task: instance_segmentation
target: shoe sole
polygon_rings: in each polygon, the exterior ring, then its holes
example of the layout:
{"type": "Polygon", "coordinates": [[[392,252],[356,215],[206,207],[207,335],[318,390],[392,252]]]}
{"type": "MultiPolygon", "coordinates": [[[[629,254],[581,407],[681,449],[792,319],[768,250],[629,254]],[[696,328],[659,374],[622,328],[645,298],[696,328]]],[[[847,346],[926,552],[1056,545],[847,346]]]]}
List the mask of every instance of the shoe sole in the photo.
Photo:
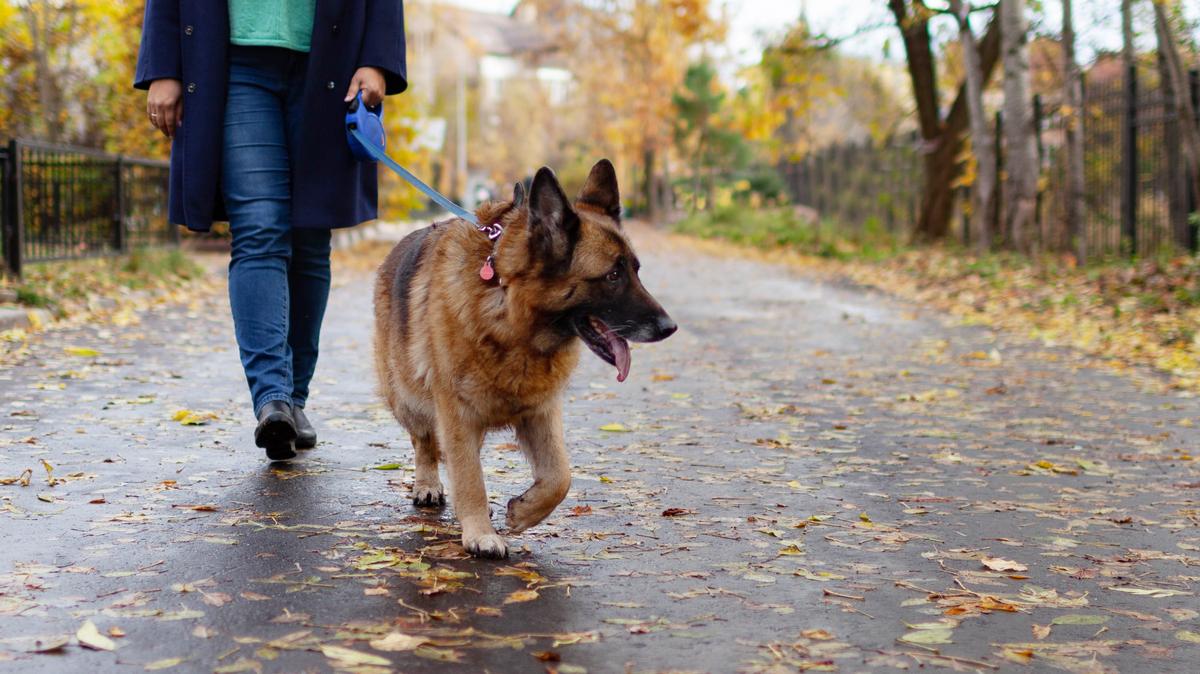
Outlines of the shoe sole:
{"type": "Polygon", "coordinates": [[[284,461],[297,457],[294,443],[297,435],[294,426],[285,419],[280,418],[266,421],[256,435],[256,443],[259,447],[264,448],[268,458],[273,461],[284,461]]]}

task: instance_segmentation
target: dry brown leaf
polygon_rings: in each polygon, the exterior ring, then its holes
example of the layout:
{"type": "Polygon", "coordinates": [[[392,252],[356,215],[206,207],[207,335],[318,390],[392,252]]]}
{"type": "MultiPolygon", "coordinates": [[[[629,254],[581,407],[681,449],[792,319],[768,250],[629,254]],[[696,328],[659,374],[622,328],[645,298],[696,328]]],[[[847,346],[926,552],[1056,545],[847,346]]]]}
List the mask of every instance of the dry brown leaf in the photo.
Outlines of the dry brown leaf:
{"type": "Polygon", "coordinates": [[[217,607],[222,606],[232,601],[233,598],[229,594],[220,592],[214,592],[210,593],[202,593],[202,601],[206,604],[217,607]]]}
{"type": "Polygon", "coordinates": [[[387,667],[393,663],[386,658],[355,650],[334,645],[322,644],[319,649],[329,659],[335,661],[336,665],[344,667],[371,665],[387,667]]]}
{"type": "Polygon", "coordinates": [[[1014,560],[1010,560],[994,557],[984,557],[981,561],[984,566],[991,570],[1000,572],[1017,571],[1027,571],[1029,567],[1014,560]]]}
{"type": "Polygon", "coordinates": [[[175,504],[171,507],[201,512],[215,512],[219,510],[218,506],[210,504],[175,504]]]}
{"type": "Polygon", "coordinates": [[[389,652],[412,651],[423,644],[429,642],[427,638],[408,635],[397,631],[393,631],[382,638],[373,640],[369,642],[370,646],[377,650],[389,652]]]}

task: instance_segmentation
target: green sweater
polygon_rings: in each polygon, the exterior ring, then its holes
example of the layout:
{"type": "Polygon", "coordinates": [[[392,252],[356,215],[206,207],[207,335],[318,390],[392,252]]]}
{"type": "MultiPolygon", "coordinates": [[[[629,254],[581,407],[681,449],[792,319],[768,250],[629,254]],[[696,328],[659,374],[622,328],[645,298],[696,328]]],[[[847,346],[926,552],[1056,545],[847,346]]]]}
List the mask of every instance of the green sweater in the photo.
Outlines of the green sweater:
{"type": "Polygon", "coordinates": [[[280,47],[302,52],[310,51],[316,0],[229,0],[230,32],[230,42],[235,45],[280,47]]]}

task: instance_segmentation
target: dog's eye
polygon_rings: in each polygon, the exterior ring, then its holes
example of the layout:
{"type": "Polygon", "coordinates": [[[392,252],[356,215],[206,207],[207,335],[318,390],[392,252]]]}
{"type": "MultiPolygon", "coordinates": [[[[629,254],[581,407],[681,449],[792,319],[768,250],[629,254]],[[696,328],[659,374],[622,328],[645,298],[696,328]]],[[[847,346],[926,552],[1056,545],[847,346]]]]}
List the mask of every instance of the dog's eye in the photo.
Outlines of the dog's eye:
{"type": "Polygon", "coordinates": [[[621,276],[621,271],[619,268],[615,268],[606,275],[605,279],[610,283],[616,283],[620,280],[621,276]]]}

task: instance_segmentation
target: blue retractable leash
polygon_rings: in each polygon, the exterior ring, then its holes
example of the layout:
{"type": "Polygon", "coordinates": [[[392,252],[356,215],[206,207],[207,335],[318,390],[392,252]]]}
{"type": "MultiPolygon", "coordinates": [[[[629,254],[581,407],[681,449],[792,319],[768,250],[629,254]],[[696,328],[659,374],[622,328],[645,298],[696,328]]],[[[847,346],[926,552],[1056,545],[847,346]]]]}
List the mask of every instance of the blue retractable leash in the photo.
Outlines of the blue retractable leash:
{"type": "Polygon", "coordinates": [[[424,194],[455,216],[474,224],[479,225],[476,216],[444,196],[422,181],[387,155],[384,150],[386,146],[386,136],[382,121],[382,105],[369,109],[362,101],[361,90],[350,104],[345,118],[347,138],[352,154],[361,161],[382,163],[424,194]]]}

